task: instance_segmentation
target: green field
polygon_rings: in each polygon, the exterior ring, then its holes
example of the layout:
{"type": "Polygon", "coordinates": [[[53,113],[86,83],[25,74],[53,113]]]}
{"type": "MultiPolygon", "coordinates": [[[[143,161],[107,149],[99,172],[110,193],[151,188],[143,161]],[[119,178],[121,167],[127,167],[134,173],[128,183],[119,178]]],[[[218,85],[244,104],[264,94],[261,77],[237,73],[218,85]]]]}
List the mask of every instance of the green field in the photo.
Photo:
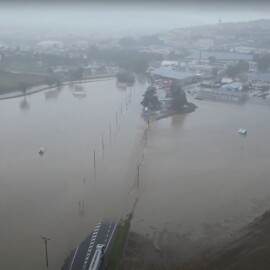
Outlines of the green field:
{"type": "Polygon", "coordinates": [[[47,77],[47,75],[32,74],[22,73],[14,73],[4,72],[0,72],[0,93],[10,92],[13,91],[18,90],[18,84],[23,82],[28,84],[29,85],[33,86],[41,84],[43,84],[45,80],[47,77]]]}
{"type": "Polygon", "coordinates": [[[30,57],[18,57],[14,58],[10,57],[8,58],[4,58],[1,63],[1,68],[3,71],[12,72],[24,73],[39,74],[44,74],[48,73],[48,69],[47,65],[42,64],[39,62],[35,60],[30,57]]]}
{"type": "Polygon", "coordinates": [[[129,214],[126,220],[122,221],[118,226],[116,233],[116,236],[112,247],[108,258],[108,265],[106,269],[115,270],[119,269],[120,264],[124,248],[127,235],[129,231],[130,223],[132,218],[132,214],[129,214]]]}

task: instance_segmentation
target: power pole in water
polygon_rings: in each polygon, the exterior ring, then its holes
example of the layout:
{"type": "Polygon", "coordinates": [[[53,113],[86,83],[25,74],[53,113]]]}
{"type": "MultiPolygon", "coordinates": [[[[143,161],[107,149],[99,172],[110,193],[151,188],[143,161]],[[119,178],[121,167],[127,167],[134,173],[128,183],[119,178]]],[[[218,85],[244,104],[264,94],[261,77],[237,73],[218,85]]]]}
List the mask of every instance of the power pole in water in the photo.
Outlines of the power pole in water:
{"type": "Polygon", "coordinates": [[[94,149],[93,156],[94,170],[94,178],[96,181],[96,156],[95,151],[94,149]]]}
{"type": "Polygon", "coordinates": [[[109,130],[110,142],[110,146],[112,142],[111,141],[111,134],[112,136],[111,127],[111,122],[109,125],[109,130]]]}
{"type": "Polygon", "coordinates": [[[102,154],[104,158],[104,137],[102,132],[102,154]]]}
{"type": "Polygon", "coordinates": [[[137,168],[137,188],[139,188],[140,172],[140,163],[138,163],[137,168]]]}
{"type": "Polygon", "coordinates": [[[46,263],[47,269],[48,267],[48,254],[47,247],[47,243],[50,239],[45,237],[41,237],[44,241],[45,245],[45,249],[46,263]]]}

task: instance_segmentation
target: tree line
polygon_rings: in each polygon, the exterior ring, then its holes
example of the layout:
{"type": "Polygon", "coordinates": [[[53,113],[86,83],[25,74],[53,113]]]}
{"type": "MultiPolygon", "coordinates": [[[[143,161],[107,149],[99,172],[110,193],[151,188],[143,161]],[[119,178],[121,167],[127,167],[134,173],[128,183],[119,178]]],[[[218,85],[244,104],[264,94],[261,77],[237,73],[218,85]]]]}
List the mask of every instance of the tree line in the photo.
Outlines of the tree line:
{"type": "MultiPolygon", "coordinates": [[[[181,85],[179,84],[172,84],[170,88],[170,90],[166,97],[172,97],[171,107],[170,109],[176,112],[181,112],[184,106],[189,104],[187,100],[185,91],[183,90],[181,85]]],[[[148,107],[150,110],[155,111],[159,110],[161,106],[161,104],[156,94],[156,87],[152,86],[149,86],[146,90],[145,94],[143,95],[143,99],[140,104],[144,107],[148,107]]]]}

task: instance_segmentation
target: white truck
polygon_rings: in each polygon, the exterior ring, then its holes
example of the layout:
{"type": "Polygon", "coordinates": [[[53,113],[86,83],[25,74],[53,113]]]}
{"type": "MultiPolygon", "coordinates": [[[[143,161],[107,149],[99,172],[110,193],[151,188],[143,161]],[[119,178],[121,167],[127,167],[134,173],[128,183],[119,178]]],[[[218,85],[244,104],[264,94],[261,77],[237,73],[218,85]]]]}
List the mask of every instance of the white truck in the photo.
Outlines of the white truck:
{"type": "Polygon", "coordinates": [[[98,270],[103,259],[104,253],[105,245],[101,244],[98,244],[96,247],[96,249],[93,257],[89,267],[89,270],[98,270]]]}

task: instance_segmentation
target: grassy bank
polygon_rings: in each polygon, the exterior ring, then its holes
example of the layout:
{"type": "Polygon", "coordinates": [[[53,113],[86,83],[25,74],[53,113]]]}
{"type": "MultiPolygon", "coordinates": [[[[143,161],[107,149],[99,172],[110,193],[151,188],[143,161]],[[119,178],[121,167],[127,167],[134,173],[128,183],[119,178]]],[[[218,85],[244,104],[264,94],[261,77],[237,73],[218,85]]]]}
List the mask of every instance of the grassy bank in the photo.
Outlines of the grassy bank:
{"type": "Polygon", "coordinates": [[[23,83],[27,83],[27,85],[33,86],[38,85],[44,83],[45,79],[48,76],[44,75],[22,73],[20,73],[0,72],[0,93],[4,93],[11,92],[18,89],[18,85],[23,82],[23,83]]]}
{"type": "Polygon", "coordinates": [[[108,259],[108,264],[106,269],[114,270],[118,270],[119,268],[124,248],[127,235],[129,230],[130,224],[132,218],[132,214],[129,214],[127,218],[119,224],[117,230],[113,245],[112,246],[108,259]]]}

